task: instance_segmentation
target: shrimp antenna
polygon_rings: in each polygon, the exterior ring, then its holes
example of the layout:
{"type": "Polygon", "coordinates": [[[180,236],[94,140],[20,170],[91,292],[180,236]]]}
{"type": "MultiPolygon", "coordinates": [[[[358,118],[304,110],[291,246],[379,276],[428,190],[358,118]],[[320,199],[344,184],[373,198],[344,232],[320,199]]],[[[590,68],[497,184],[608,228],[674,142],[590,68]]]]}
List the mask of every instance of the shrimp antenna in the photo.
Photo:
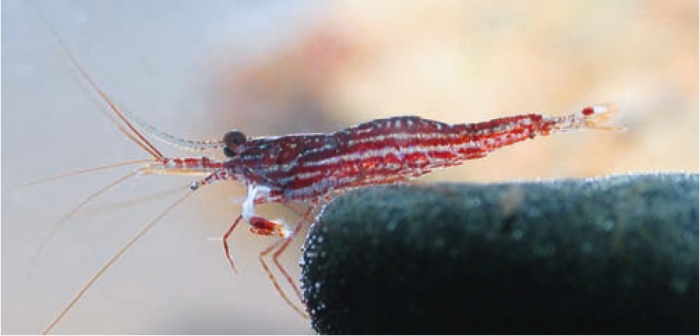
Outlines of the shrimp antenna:
{"type": "Polygon", "coordinates": [[[113,257],[95,273],[81,289],[61,311],[58,316],[51,321],[51,322],[43,332],[43,334],[47,334],[51,332],[57,323],[61,321],[63,318],[85,294],[104,273],[116,263],[121,256],[125,253],[138,241],[154,227],[157,223],[177,206],[194,193],[194,190],[188,190],[185,194],[174,202],[163,211],[154,219],[137,232],[125,245],[121,247],[113,257]]]}
{"type": "Polygon", "coordinates": [[[35,4],[31,4],[40,19],[47,27],[55,39],[61,50],[67,57],[71,65],[78,70],[79,74],[107,105],[114,114],[107,113],[100,107],[100,111],[107,114],[110,118],[117,126],[121,132],[154,158],[155,160],[163,159],[164,155],[139,132],[125,115],[121,111],[108,94],[103,91],[86,71],[79,63],[56,30],[49,22],[41,10],[35,4]]]}
{"type": "Polygon", "coordinates": [[[32,181],[27,182],[15,188],[10,190],[10,192],[44,183],[68,177],[75,176],[98,171],[114,169],[114,168],[139,164],[143,164],[152,163],[154,159],[140,159],[136,160],[128,161],[117,163],[101,166],[93,167],[71,171],[52,176],[40,178],[32,181]]]}
{"type": "MultiPolygon", "coordinates": [[[[109,107],[116,115],[118,119],[111,114],[104,111],[101,104],[97,104],[102,112],[108,115],[119,128],[121,132],[155,158],[158,159],[163,157],[162,153],[154,146],[136,129],[132,123],[137,125],[148,133],[163,142],[190,151],[202,151],[226,147],[222,140],[193,140],[181,138],[162,131],[150,124],[146,122],[135,114],[125,110],[121,110],[111,97],[102,90],[82,66],[78,62],[56,30],[50,25],[41,11],[33,5],[35,10],[54,36],[61,49],[68,58],[70,63],[78,70],[81,76],[109,107]],[[121,123],[125,124],[131,132],[127,131],[121,123]]],[[[96,103],[91,97],[90,99],[96,103]]]]}
{"type": "Polygon", "coordinates": [[[160,141],[179,148],[190,151],[204,151],[226,147],[223,140],[194,140],[182,138],[162,131],[158,129],[127,109],[123,109],[122,113],[130,119],[136,125],[160,141]]]}
{"type": "Polygon", "coordinates": [[[88,196],[71,210],[51,226],[49,231],[42,240],[30,263],[29,272],[33,269],[36,259],[41,255],[47,244],[53,237],[60,227],[75,215],[88,204],[95,199],[109,190],[112,189],[121,183],[137,175],[142,169],[139,169],[121,177],[96,191],[88,196]]]}

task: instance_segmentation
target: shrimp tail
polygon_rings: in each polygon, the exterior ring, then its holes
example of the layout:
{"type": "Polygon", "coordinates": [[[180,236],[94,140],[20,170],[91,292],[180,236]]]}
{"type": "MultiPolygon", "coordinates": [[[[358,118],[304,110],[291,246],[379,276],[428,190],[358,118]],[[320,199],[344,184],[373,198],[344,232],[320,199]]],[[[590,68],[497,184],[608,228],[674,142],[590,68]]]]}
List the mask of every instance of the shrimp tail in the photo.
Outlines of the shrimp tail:
{"type": "Polygon", "coordinates": [[[611,103],[605,103],[585,107],[580,111],[566,116],[558,117],[551,117],[552,121],[550,132],[565,132],[588,129],[593,129],[617,132],[623,132],[627,129],[623,126],[611,124],[611,121],[617,117],[620,113],[616,105],[611,103]]]}

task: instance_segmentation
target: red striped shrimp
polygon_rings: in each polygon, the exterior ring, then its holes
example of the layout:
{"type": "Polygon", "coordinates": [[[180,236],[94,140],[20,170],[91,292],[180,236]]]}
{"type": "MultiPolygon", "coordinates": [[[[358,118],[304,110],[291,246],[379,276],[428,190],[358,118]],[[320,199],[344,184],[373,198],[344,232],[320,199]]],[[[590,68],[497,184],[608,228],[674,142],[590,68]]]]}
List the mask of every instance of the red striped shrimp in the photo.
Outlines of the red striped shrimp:
{"type": "MultiPolygon", "coordinates": [[[[144,174],[205,174],[204,178],[192,182],[189,186],[191,190],[144,227],[115,254],[104,266],[99,269],[50,323],[43,332],[49,333],[117,260],[158,223],[162,217],[195,191],[218,182],[233,181],[246,185],[247,195],[242,204],[242,211],[221,238],[227,263],[235,270],[229,247],[229,239],[233,231],[242,220],[248,224],[251,232],[259,235],[279,237],[271,245],[259,253],[258,259],[282,299],[300,315],[306,315],[299,305],[303,300],[296,284],[278,259],[304,225],[309,223],[319,204],[331,194],[336,194],[354,188],[395,183],[422,176],[434,170],[462,164],[469,160],[483,157],[499,148],[537,137],[578,130],[592,129],[619,130],[608,121],[617,111],[613,104],[603,104],[587,106],[574,113],[559,117],[536,114],[523,114],[475,123],[448,124],[415,116],[400,116],[373,120],[330,133],[251,137],[236,129],[227,133],[220,140],[204,141],[187,140],[162,132],[135,116],[120,109],[109,96],[90,77],[56,35],[58,41],[81,76],[108,107],[120,130],[132,141],[151,156],[151,160],[137,171],[144,174]],[[256,206],[261,204],[299,202],[308,204],[299,221],[295,223],[271,220],[256,213],[256,206]],[[154,136],[177,146],[196,151],[222,149],[227,159],[219,160],[212,157],[167,157],[147,139],[146,135],[154,136]],[[272,264],[283,277],[283,281],[293,289],[295,298],[289,298],[271,269],[272,264]]],[[[87,201],[134,175],[130,174],[89,197],[87,201]]],[[[75,208],[79,209],[87,202],[83,202],[75,208]]]]}
{"type": "MultiPolygon", "coordinates": [[[[228,245],[230,235],[242,218],[254,234],[281,237],[259,254],[259,260],[274,286],[286,303],[301,315],[306,315],[285,293],[271,271],[264,257],[272,253],[272,261],[294,291],[299,301],[304,302],[301,293],[278,259],[304,224],[310,222],[309,215],[328,194],[366,186],[388,184],[422,176],[433,170],[462,164],[468,160],[480,158],[504,146],[541,136],[586,129],[618,130],[607,123],[617,110],[611,103],[588,106],[575,113],[559,117],[536,114],[526,114],[467,124],[449,124],[413,116],[400,116],[374,120],[331,133],[296,134],[273,137],[247,137],[240,131],[234,130],[226,133],[221,141],[204,142],[183,140],[163,133],[133,117],[129,118],[88,78],[93,87],[110,107],[118,119],[124,123],[132,135],[131,139],[153,156],[154,162],[142,168],[144,173],[208,173],[206,178],[190,183],[192,191],[211,184],[223,181],[236,181],[247,186],[247,196],[242,206],[243,210],[223,237],[224,254],[233,269],[233,264],[228,245]],[[223,147],[227,159],[221,161],[207,157],[167,158],[142,136],[134,124],[175,144],[195,150],[223,147]],[[276,202],[311,202],[300,221],[293,225],[267,219],[256,214],[255,205],[276,202]]],[[[90,280],[46,330],[48,332],[110,266],[157,222],[160,217],[143,229],[102,268],[90,280]]]]}

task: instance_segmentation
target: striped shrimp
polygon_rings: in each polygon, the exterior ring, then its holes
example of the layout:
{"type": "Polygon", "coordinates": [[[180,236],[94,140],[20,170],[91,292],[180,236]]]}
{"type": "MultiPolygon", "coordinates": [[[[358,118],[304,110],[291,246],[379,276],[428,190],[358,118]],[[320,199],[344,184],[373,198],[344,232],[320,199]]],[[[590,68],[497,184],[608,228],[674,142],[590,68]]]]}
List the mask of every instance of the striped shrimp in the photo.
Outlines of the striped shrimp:
{"type": "MultiPolygon", "coordinates": [[[[221,238],[225,257],[231,268],[236,271],[229,247],[230,236],[241,221],[246,222],[251,233],[279,238],[260,253],[258,259],[282,299],[300,315],[306,316],[305,311],[283,291],[280,282],[275,276],[267,259],[271,259],[274,266],[293,290],[297,300],[303,302],[300,291],[291,277],[280,263],[279,258],[322,202],[329,197],[353,188],[396,183],[422,176],[434,170],[462,164],[468,160],[480,158],[502,147],[537,137],[586,129],[620,130],[608,123],[618,110],[611,103],[587,106],[576,112],[563,116],[549,116],[537,114],[523,114],[475,123],[448,124],[415,116],[399,116],[373,120],[330,133],[299,134],[251,137],[238,130],[229,131],[219,140],[200,141],[183,139],[160,131],[136,116],[120,109],[78,63],[54,31],[56,38],[74,66],[89,85],[109,108],[120,130],[152,157],[136,172],[144,174],[203,174],[204,178],[193,181],[189,186],[191,190],[145,226],[99,269],[50,323],[43,332],[50,333],[53,329],[105,272],[171,210],[195,191],[218,182],[233,181],[246,185],[247,195],[242,204],[242,211],[221,238]],[[301,202],[308,204],[300,221],[293,223],[271,220],[256,213],[256,206],[267,203],[282,203],[301,202]],[[222,150],[227,159],[220,160],[205,156],[181,157],[176,158],[166,156],[146,138],[148,134],[173,145],[195,151],[222,150]]],[[[137,173],[132,173],[92,195],[73,210],[72,214],[98,195],[137,173]]]]}
{"type": "MultiPolygon", "coordinates": [[[[296,134],[273,137],[246,137],[241,131],[235,130],[226,133],[220,141],[201,142],[184,140],[163,133],[133,116],[129,118],[113,104],[107,95],[95,86],[100,95],[110,106],[115,114],[133,134],[132,139],[153,156],[153,162],[141,169],[145,173],[159,174],[196,172],[208,174],[204,179],[192,182],[190,186],[192,191],[217,182],[234,181],[247,185],[247,196],[242,205],[243,209],[223,237],[224,253],[231,267],[235,270],[228,246],[229,236],[243,219],[253,234],[281,237],[259,254],[259,260],[274,286],[286,303],[302,316],[307,316],[285,293],[271,271],[265,257],[271,253],[273,263],[293,289],[298,299],[303,301],[300,291],[278,259],[305,223],[310,222],[309,215],[327,195],[361,187],[394,183],[422,176],[433,170],[462,164],[468,160],[480,158],[499,148],[536,137],[586,129],[618,130],[606,123],[617,110],[612,104],[589,105],[576,113],[558,117],[535,114],[526,114],[467,124],[449,124],[414,116],[400,116],[373,120],[332,133],[296,134]],[[152,134],[172,143],[195,150],[223,147],[226,159],[222,160],[206,157],[166,158],[133,126],[137,125],[152,134]],[[294,225],[267,219],[256,214],[255,205],[275,202],[310,202],[309,206],[298,223],[294,225]]],[[[156,220],[144,228],[91,279],[47,329],[47,333],[110,266],[154,225],[156,220]]]]}

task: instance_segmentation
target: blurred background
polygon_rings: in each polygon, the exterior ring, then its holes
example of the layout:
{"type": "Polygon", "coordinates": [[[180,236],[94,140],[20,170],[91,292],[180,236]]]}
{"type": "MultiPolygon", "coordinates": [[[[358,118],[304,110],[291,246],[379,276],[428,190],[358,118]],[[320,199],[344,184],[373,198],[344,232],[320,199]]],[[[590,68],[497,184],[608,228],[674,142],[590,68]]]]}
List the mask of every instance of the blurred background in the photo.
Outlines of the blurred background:
{"type": "MultiPolygon", "coordinates": [[[[624,133],[590,132],[561,135],[518,144],[461,166],[433,173],[416,182],[459,181],[479,182],[601,176],[624,173],[698,171],[698,1],[330,1],[326,2],[236,1],[60,1],[34,1],[86,70],[117,103],[165,131],[188,138],[217,139],[232,127],[252,136],[305,132],[328,132],[380,117],[410,114],[452,123],[474,122],[528,112],[562,115],[596,102],[615,102],[623,112],[618,122],[629,129],[624,133]]],[[[29,2],[9,0],[2,7],[2,333],[40,333],[88,279],[142,226],[148,223],[185,191],[192,177],[143,176],[128,181],[93,202],[61,227],[39,256],[36,251],[53,224],[93,192],[135,169],[123,168],[55,180],[22,189],[30,181],[79,169],[147,157],[138,147],[128,141],[100,111],[93,92],[86,88],[29,2]]],[[[161,220],[156,227],[109,270],[56,328],[55,333],[311,333],[310,324],[285,305],[257,261],[257,254],[273,240],[253,235],[242,227],[234,233],[231,244],[239,275],[232,274],[225,261],[219,239],[239,212],[246,189],[231,182],[204,188],[161,220]]],[[[258,207],[263,215],[292,222],[299,219],[293,211],[274,205],[258,207]]],[[[288,271],[297,277],[300,240],[284,256],[288,271]]],[[[193,155],[158,144],[168,156],[193,155]]]]}

